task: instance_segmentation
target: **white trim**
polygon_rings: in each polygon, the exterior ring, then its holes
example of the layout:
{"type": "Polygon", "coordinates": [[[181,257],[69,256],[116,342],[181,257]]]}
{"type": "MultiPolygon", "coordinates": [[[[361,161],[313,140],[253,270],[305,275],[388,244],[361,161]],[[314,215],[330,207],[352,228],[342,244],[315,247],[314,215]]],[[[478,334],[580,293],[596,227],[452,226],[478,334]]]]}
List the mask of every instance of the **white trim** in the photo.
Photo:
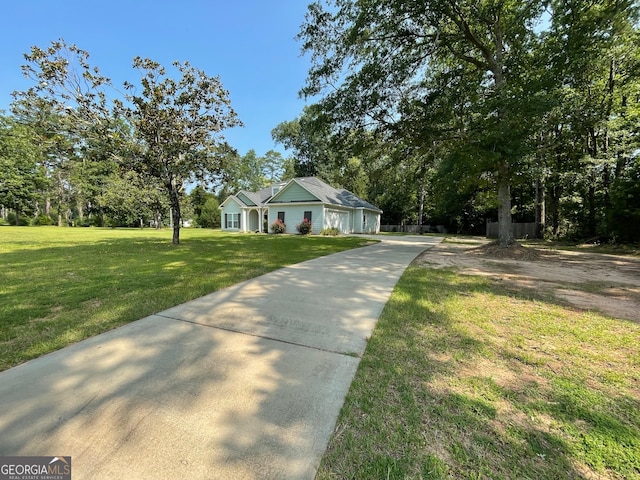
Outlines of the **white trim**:
{"type": "MultiPolygon", "coordinates": [[[[271,204],[272,200],[278,197],[282,192],[287,190],[292,183],[295,183],[308,193],[308,194],[317,199],[316,202],[323,203],[315,194],[310,191],[295,178],[292,179],[283,186],[270,198],[264,204],[271,204]]],[[[287,202],[294,204],[301,204],[304,202],[287,202]]],[[[286,203],[280,203],[281,206],[286,203]]]]}

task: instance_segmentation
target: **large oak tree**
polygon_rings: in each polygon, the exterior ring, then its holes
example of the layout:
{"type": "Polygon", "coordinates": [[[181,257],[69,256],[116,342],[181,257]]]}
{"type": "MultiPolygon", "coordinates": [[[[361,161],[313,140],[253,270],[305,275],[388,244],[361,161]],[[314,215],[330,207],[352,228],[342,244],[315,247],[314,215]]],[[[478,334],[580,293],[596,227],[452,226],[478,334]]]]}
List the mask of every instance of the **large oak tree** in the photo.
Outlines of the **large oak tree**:
{"type": "MultiPolygon", "coordinates": [[[[539,36],[536,30],[547,2],[543,0],[520,1],[494,0],[442,0],[420,1],[390,0],[335,0],[310,4],[300,35],[304,51],[312,54],[312,65],[303,95],[323,95],[321,103],[325,111],[332,115],[336,123],[348,129],[367,127],[376,130],[392,131],[408,114],[415,120],[418,106],[425,113],[420,117],[427,131],[430,127],[427,123],[441,123],[440,137],[456,137],[467,144],[469,159],[491,175],[496,186],[499,201],[500,243],[506,246],[513,243],[510,189],[513,175],[529,146],[527,142],[535,121],[536,90],[531,55],[539,36]],[[443,98],[450,113],[446,124],[435,114],[442,109],[443,98]]],[[[428,146],[439,137],[432,135],[427,140],[428,146]]]]}

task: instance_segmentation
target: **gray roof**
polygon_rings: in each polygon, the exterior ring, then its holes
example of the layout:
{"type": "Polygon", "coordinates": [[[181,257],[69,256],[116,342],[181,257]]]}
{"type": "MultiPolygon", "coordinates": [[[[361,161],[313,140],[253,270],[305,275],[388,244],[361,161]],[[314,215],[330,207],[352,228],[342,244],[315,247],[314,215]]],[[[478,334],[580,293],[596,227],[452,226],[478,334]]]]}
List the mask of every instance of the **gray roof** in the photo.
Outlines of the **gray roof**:
{"type": "Polygon", "coordinates": [[[381,212],[381,210],[370,203],[360,198],[351,192],[345,189],[337,189],[320,180],[316,177],[299,177],[292,180],[297,183],[319,199],[322,203],[346,206],[354,208],[365,208],[381,212]]]}
{"type": "Polygon", "coordinates": [[[272,195],[272,187],[268,187],[256,192],[251,192],[246,190],[242,190],[239,192],[244,194],[258,205],[264,204],[272,195]]]}
{"type": "MultiPolygon", "coordinates": [[[[295,182],[315,196],[322,203],[349,207],[354,208],[364,208],[380,212],[382,211],[370,203],[362,199],[345,189],[337,189],[329,185],[316,177],[298,177],[286,183],[295,182]]],[[[238,194],[242,193],[254,202],[257,206],[262,206],[270,200],[272,196],[272,186],[271,186],[256,192],[252,192],[245,190],[241,190],[238,194]]],[[[232,196],[243,204],[245,203],[236,196],[232,196]]],[[[284,185],[280,190],[284,190],[284,185]]]]}

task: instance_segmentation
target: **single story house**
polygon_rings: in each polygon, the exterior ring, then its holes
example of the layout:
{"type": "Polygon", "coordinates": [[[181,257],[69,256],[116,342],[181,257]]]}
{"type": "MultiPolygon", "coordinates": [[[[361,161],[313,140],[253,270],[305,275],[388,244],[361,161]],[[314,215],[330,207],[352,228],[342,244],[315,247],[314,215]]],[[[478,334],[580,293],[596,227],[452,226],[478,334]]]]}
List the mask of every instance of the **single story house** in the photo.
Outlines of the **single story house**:
{"type": "Polygon", "coordinates": [[[268,232],[271,225],[279,218],[286,226],[286,233],[297,233],[296,226],[306,218],[312,223],[312,233],[318,234],[325,228],[336,228],[342,234],[357,233],[378,233],[380,228],[380,218],[382,211],[373,205],[344,189],[336,189],[315,177],[301,177],[254,192],[242,190],[224,200],[220,207],[222,211],[222,229],[226,231],[255,232],[268,232]]]}

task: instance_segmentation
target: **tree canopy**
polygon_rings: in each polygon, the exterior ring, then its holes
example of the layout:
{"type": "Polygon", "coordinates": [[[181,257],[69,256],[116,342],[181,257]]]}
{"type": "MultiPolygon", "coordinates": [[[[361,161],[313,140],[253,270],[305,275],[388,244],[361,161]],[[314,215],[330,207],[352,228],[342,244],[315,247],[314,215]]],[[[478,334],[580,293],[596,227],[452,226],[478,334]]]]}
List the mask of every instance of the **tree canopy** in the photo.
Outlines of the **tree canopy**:
{"type": "Polygon", "coordinates": [[[119,183],[112,175],[137,180],[131,184],[147,190],[145,196],[152,197],[157,193],[156,184],[162,186],[171,207],[173,227],[173,243],[179,243],[182,204],[186,182],[205,181],[220,174],[222,163],[218,147],[225,142],[221,132],[228,128],[241,125],[219,78],[210,76],[186,62],[173,62],[178,78],[170,77],[163,66],[150,59],[135,57],[132,66],[141,73],[139,90],[132,82],[124,82],[122,93],[98,68],[89,65],[89,53],[60,39],[45,49],[34,47],[25,56],[24,74],[35,82],[28,90],[14,93],[15,100],[11,108],[20,123],[31,126],[39,136],[46,176],[58,187],[51,192],[59,209],[59,224],[62,224],[62,210],[78,212],[81,221],[85,209],[97,209],[101,212],[122,210],[124,204],[114,205],[115,197],[106,193],[105,188],[117,189],[119,183]]]}
{"type": "MultiPolygon", "coordinates": [[[[572,224],[589,225],[592,232],[598,232],[598,207],[607,210],[611,204],[612,172],[617,177],[627,168],[610,168],[612,160],[603,161],[605,156],[635,159],[633,112],[638,100],[631,93],[637,87],[637,5],[631,0],[605,0],[601,2],[557,1],[434,0],[421,2],[331,0],[311,3],[299,35],[304,53],[310,53],[312,64],[301,96],[319,98],[317,105],[305,111],[299,120],[280,124],[273,137],[298,150],[308,165],[333,163],[308,145],[346,145],[363,156],[360,139],[367,138],[367,152],[376,152],[374,163],[403,168],[415,193],[421,220],[425,210],[437,215],[448,211],[449,223],[478,222],[473,212],[483,211],[499,220],[501,245],[512,243],[511,216],[521,219],[535,214],[538,223],[544,224],[544,205],[550,213],[553,234],[561,232],[554,216],[565,201],[560,180],[570,173],[585,178],[572,186],[585,185],[579,195],[588,208],[590,219],[572,219],[572,224]],[[321,128],[307,128],[306,117],[312,117],[321,128]],[[611,145],[619,140],[624,144],[614,155],[611,145]],[[603,187],[602,200],[598,198],[598,184],[603,187]]],[[[346,162],[350,155],[339,153],[340,162],[346,162]]],[[[613,236],[611,225],[604,229],[613,236]]]]}

